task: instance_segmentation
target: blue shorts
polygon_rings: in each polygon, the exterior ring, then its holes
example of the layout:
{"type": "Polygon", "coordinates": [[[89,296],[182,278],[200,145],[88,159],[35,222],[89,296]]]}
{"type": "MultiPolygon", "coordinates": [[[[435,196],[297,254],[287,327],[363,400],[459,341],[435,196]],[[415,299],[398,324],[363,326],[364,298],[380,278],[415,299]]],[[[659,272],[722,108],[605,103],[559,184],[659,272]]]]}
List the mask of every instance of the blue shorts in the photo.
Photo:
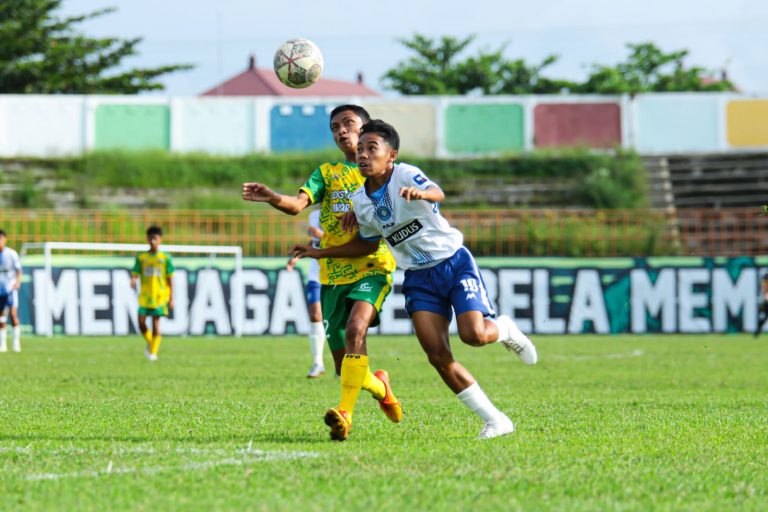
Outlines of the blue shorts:
{"type": "Polygon", "coordinates": [[[485,285],[478,267],[470,251],[463,246],[451,257],[430,268],[419,270],[406,270],[401,292],[405,295],[406,310],[411,317],[415,311],[430,311],[451,319],[453,309],[457,316],[468,311],[481,311],[485,317],[495,317],[495,312],[488,298],[485,285]]]}
{"type": "Polygon", "coordinates": [[[4,312],[6,308],[15,307],[14,295],[15,297],[15,291],[7,294],[0,294],[0,315],[4,312]]]}
{"type": "Polygon", "coordinates": [[[321,298],[320,289],[321,291],[321,284],[316,281],[308,281],[305,288],[306,300],[307,304],[309,305],[320,302],[321,298]]]}

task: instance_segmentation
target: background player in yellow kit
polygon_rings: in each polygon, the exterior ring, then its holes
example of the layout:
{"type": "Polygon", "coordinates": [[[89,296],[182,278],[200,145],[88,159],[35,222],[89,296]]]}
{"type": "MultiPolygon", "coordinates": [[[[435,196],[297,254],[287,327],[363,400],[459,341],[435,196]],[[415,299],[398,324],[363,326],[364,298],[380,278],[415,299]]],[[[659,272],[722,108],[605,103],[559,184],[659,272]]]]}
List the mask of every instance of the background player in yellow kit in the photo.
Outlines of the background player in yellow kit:
{"type": "Polygon", "coordinates": [[[161,227],[151,226],[146,232],[149,245],[149,251],[137,255],[131,277],[131,287],[135,290],[140,279],[138,318],[139,328],[147,343],[145,354],[150,361],[156,360],[161,340],[160,323],[160,318],[168,315],[173,306],[173,289],[172,278],[174,271],[171,256],[159,250],[162,236],[161,227]],[[146,325],[146,319],[149,315],[152,319],[152,332],[146,325]]]}

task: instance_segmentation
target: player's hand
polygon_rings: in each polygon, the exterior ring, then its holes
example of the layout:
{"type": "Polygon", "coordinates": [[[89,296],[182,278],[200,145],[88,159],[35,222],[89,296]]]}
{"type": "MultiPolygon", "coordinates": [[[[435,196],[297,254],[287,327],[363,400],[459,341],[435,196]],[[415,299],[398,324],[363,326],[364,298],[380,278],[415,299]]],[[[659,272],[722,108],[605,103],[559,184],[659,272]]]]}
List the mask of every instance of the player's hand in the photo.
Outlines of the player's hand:
{"type": "Polygon", "coordinates": [[[320,229],[314,226],[310,226],[308,229],[308,235],[311,237],[319,239],[323,236],[324,232],[320,229]]]}
{"type": "Polygon", "coordinates": [[[276,196],[276,193],[267,186],[260,183],[243,183],[242,188],[242,198],[247,201],[264,202],[268,202],[276,196]]]}
{"type": "Polygon", "coordinates": [[[15,290],[19,290],[21,286],[21,282],[20,281],[16,281],[14,284],[13,289],[15,290]]]}
{"type": "Polygon", "coordinates": [[[171,297],[169,301],[168,306],[169,310],[173,310],[174,308],[174,301],[172,297],[171,297]]]}
{"type": "Polygon", "coordinates": [[[400,197],[404,197],[408,203],[412,200],[418,200],[424,198],[424,191],[414,187],[401,187],[399,193],[400,197]]]}
{"type": "Polygon", "coordinates": [[[318,250],[310,245],[296,245],[291,249],[290,253],[292,257],[297,259],[304,258],[308,257],[317,259],[320,254],[318,250]]]}
{"type": "Polygon", "coordinates": [[[135,291],[137,290],[137,281],[134,279],[132,279],[130,283],[131,288],[135,291]]]}
{"type": "Polygon", "coordinates": [[[341,226],[343,231],[348,232],[355,232],[358,228],[358,224],[356,216],[354,211],[350,210],[342,215],[339,219],[341,226]]]}
{"type": "Polygon", "coordinates": [[[294,270],[296,264],[300,258],[300,257],[292,255],[288,261],[286,265],[286,270],[290,272],[294,270]]]}

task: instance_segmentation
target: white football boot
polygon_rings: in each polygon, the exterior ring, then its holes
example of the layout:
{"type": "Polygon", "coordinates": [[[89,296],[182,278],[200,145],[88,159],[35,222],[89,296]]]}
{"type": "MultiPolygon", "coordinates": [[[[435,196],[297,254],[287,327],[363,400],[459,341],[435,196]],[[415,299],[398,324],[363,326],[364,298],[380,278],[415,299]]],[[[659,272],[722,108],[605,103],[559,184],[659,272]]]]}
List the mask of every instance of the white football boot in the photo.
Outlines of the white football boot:
{"type": "Polygon", "coordinates": [[[152,354],[149,350],[149,348],[146,348],[144,352],[144,354],[150,362],[151,361],[156,361],[158,360],[158,356],[156,354],[152,354]]]}
{"type": "Polygon", "coordinates": [[[521,331],[513,320],[508,315],[501,315],[496,320],[500,333],[500,337],[499,341],[504,345],[506,349],[517,354],[520,359],[527,365],[534,365],[537,361],[537,354],[536,349],[531,340],[521,331]]]}
{"type": "Polygon", "coordinates": [[[502,436],[513,433],[515,429],[513,422],[505,415],[501,417],[486,423],[476,438],[480,440],[485,439],[489,439],[502,436]]]}
{"type": "Polygon", "coordinates": [[[324,366],[322,364],[314,363],[308,372],[306,376],[308,378],[317,378],[324,374],[325,372],[324,366]]]}

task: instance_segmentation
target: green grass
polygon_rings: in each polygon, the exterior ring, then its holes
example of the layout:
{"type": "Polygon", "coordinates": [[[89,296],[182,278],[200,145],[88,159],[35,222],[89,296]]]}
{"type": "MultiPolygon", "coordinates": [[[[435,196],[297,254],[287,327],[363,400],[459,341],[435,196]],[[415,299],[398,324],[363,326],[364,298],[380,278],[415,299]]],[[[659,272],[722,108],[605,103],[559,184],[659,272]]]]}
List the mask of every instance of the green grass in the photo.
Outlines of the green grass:
{"type": "Polygon", "coordinates": [[[475,350],[455,341],[456,356],[472,371],[491,398],[517,423],[514,435],[484,442],[473,440],[482,425],[443,385],[411,337],[370,337],[370,354],[373,365],[387,368],[406,414],[402,424],[389,424],[368,395],[360,398],[350,441],[331,443],[321,417],[338,399],[338,383],[331,375],[312,381],[303,378],[310,359],[304,338],[214,339],[166,339],[157,364],[145,361],[139,338],[100,338],[26,339],[23,354],[0,354],[0,510],[669,510],[765,510],[768,506],[768,352],[765,341],[740,336],[542,337],[538,341],[540,364],[527,368],[497,345],[475,350]]]}

